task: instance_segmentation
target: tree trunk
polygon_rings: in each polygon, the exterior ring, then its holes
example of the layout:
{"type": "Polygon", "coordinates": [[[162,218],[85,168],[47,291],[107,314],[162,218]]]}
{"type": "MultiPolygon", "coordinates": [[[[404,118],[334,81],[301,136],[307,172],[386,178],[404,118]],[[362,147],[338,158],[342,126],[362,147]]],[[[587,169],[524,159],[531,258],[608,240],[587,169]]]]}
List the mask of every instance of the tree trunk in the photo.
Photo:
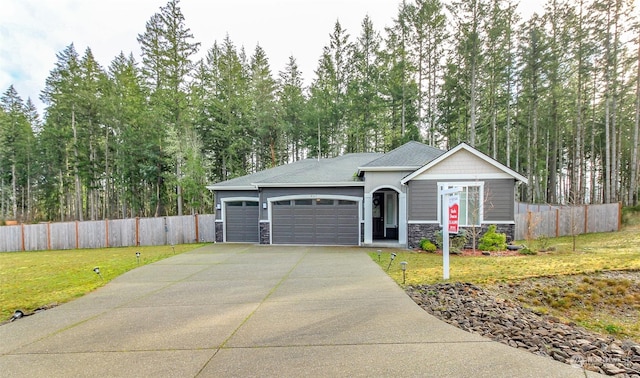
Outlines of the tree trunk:
{"type": "Polygon", "coordinates": [[[633,139],[631,161],[630,187],[629,188],[628,201],[627,205],[634,206],[638,203],[638,160],[640,117],[640,28],[639,31],[638,39],[637,66],[636,89],[635,116],[633,139]]]}
{"type": "Polygon", "coordinates": [[[76,201],[75,205],[76,209],[75,214],[75,218],[80,221],[83,221],[82,194],[79,173],[79,158],[78,145],[77,130],[75,118],[75,112],[76,111],[72,110],[72,119],[73,139],[74,161],[74,169],[75,191],[75,197],[76,201]]]}

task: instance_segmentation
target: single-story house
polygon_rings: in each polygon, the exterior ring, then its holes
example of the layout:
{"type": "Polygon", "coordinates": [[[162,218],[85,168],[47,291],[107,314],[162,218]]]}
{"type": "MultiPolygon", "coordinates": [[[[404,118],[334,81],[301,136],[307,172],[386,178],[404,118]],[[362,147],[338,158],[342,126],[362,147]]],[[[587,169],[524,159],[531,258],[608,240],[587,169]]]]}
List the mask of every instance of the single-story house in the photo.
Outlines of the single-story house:
{"type": "Polygon", "coordinates": [[[494,223],[511,240],[514,234],[514,209],[516,185],[528,182],[522,175],[464,143],[446,151],[434,148],[418,142],[409,142],[387,153],[354,153],[327,159],[305,159],[208,186],[214,192],[216,211],[216,242],[244,242],[266,244],[358,245],[364,246],[387,245],[411,248],[417,247],[422,237],[434,240],[434,234],[442,228],[441,191],[453,187],[461,187],[460,198],[459,223],[461,228],[477,227],[485,228],[494,223]]]}

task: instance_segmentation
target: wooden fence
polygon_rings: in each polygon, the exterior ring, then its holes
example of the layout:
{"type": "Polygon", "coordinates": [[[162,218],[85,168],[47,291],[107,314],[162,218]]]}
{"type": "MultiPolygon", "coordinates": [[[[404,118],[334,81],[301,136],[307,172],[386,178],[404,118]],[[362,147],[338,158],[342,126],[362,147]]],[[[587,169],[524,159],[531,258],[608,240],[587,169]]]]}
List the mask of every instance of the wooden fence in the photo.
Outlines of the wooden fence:
{"type": "Polygon", "coordinates": [[[215,242],[215,215],[200,215],[125,219],[96,221],[26,224],[14,225],[0,227],[0,252],[67,249],[162,245],[181,244],[199,242],[215,242]]]}
{"type": "Polygon", "coordinates": [[[589,233],[618,231],[621,226],[621,219],[622,209],[620,203],[577,206],[565,206],[537,205],[517,203],[515,218],[515,240],[534,239],[541,236],[552,237],[575,235],[589,233]]]}

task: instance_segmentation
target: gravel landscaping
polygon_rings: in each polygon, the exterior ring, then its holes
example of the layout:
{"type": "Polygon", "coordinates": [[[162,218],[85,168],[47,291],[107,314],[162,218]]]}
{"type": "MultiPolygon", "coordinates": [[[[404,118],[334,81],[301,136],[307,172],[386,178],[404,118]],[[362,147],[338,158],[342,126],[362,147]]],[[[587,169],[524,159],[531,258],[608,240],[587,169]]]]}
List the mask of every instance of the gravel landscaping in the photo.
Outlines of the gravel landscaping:
{"type": "Polygon", "coordinates": [[[426,311],[444,321],[465,330],[520,349],[592,371],[614,376],[640,378],[640,344],[630,341],[624,341],[594,333],[572,324],[565,324],[553,316],[539,315],[511,300],[498,298],[483,289],[471,284],[463,283],[447,283],[441,284],[410,286],[406,289],[409,296],[426,311]]]}

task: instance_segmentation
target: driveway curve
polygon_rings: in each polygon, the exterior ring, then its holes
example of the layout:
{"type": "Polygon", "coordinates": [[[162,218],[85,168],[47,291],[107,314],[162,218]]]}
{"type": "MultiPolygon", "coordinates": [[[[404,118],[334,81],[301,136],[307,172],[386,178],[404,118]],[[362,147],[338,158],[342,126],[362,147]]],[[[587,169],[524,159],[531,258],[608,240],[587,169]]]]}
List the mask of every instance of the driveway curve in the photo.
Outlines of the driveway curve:
{"type": "Polygon", "coordinates": [[[94,292],[71,302],[0,327],[0,376],[43,377],[300,377],[397,377],[582,377],[599,375],[503,345],[463,331],[436,319],[417,306],[368,256],[363,248],[265,246],[238,244],[212,244],[126,273],[94,292]]]}

